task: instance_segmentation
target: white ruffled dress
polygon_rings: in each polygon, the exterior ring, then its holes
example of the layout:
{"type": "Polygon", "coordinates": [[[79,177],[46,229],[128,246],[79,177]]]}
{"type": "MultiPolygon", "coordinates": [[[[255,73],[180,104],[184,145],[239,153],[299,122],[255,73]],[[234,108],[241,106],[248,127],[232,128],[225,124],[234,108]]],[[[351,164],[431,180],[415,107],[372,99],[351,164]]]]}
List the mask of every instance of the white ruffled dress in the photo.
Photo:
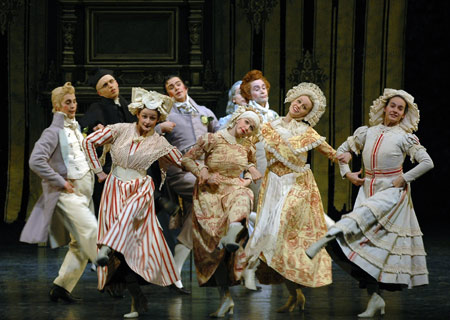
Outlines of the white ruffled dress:
{"type": "MultiPolygon", "coordinates": [[[[412,202],[410,183],[433,167],[433,163],[428,154],[415,135],[404,131],[400,126],[388,127],[380,124],[372,127],[361,127],[338,148],[338,154],[351,151],[359,155],[361,151],[365,170],[365,182],[360,188],[353,211],[343,217],[334,227],[343,231],[343,236],[337,237],[337,242],[348,260],[356,265],[376,280],[378,283],[411,287],[428,284],[428,272],[426,264],[426,255],[422,239],[422,235],[412,202]],[[420,163],[404,174],[402,168],[406,155],[410,156],[412,162],[420,163]],[[407,183],[406,188],[395,188],[392,183],[401,174],[407,183]]],[[[342,177],[350,170],[348,165],[340,165],[342,177]]]]}

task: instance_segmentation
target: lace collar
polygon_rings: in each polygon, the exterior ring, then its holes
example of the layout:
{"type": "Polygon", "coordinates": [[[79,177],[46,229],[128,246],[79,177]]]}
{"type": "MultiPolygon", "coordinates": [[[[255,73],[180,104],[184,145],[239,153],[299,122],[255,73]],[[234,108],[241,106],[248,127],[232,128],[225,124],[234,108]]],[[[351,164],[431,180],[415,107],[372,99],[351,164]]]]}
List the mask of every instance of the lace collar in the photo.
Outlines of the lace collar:
{"type": "Polygon", "coordinates": [[[309,127],[309,125],[300,120],[292,120],[288,123],[284,121],[285,117],[280,117],[272,122],[272,125],[275,130],[284,138],[288,139],[293,136],[298,136],[304,133],[309,127]]]}
{"type": "Polygon", "coordinates": [[[241,144],[243,138],[237,138],[233,136],[229,133],[227,129],[221,129],[223,130],[219,130],[218,132],[228,143],[233,144],[241,144]]]}
{"type": "Polygon", "coordinates": [[[267,113],[269,110],[269,103],[267,100],[265,107],[262,106],[255,101],[250,99],[249,104],[251,106],[263,114],[267,113]]]}
{"type": "Polygon", "coordinates": [[[65,113],[58,111],[58,113],[62,113],[64,116],[64,127],[66,127],[75,130],[78,128],[78,122],[74,119],[70,119],[65,113]]]}

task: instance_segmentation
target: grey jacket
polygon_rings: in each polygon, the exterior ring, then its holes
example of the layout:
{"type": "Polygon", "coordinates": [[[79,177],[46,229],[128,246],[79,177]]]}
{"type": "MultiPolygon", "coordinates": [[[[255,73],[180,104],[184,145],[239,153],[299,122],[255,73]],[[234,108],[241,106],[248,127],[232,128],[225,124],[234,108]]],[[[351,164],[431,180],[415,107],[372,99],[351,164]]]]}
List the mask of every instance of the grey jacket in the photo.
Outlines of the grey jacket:
{"type": "Polygon", "coordinates": [[[61,221],[53,217],[54,211],[59,198],[60,193],[63,189],[66,181],[67,173],[68,143],[64,130],[64,114],[60,113],[55,113],[51,124],[48,128],[44,130],[40,138],[35,144],[29,160],[29,165],[32,171],[36,173],[42,180],[42,194],[35,205],[27,222],[20,236],[20,241],[30,243],[46,242],[50,233],[50,243],[52,247],[56,247],[66,245],[70,240],[69,235],[61,221]]]}

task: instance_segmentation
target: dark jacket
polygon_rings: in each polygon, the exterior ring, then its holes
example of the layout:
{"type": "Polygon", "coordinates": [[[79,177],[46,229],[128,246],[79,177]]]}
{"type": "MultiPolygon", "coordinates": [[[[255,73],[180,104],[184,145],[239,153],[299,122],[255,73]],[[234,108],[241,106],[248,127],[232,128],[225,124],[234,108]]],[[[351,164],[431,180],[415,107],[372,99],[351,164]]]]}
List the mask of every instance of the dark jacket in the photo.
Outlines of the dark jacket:
{"type": "Polygon", "coordinates": [[[136,121],[136,117],[131,114],[128,109],[128,103],[123,97],[119,96],[120,106],[116,105],[113,99],[108,99],[104,97],[100,97],[100,101],[92,103],[82,118],[81,117],[78,121],[82,130],[87,127],[88,129],[88,135],[93,131],[93,127],[100,123],[105,126],[111,124],[126,122],[127,123],[131,123],[136,121]]]}

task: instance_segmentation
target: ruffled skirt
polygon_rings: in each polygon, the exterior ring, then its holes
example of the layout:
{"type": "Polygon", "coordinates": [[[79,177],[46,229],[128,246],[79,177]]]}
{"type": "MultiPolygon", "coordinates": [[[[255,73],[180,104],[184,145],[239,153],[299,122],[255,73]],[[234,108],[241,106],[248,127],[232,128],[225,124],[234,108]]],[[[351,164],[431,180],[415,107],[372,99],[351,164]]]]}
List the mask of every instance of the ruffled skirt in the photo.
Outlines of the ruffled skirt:
{"type": "Polygon", "coordinates": [[[408,184],[407,189],[395,188],[389,188],[379,192],[368,198],[364,194],[362,187],[358,196],[359,204],[351,213],[344,215],[340,221],[333,226],[343,231],[343,236],[338,236],[337,241],[346,258],[364,271],[379,283],[384,284],[392,284],[410,287],[428,284],[428,273],[426,263],[426,255],[422,239],[422,234],[413,208],[408,184]]]}

